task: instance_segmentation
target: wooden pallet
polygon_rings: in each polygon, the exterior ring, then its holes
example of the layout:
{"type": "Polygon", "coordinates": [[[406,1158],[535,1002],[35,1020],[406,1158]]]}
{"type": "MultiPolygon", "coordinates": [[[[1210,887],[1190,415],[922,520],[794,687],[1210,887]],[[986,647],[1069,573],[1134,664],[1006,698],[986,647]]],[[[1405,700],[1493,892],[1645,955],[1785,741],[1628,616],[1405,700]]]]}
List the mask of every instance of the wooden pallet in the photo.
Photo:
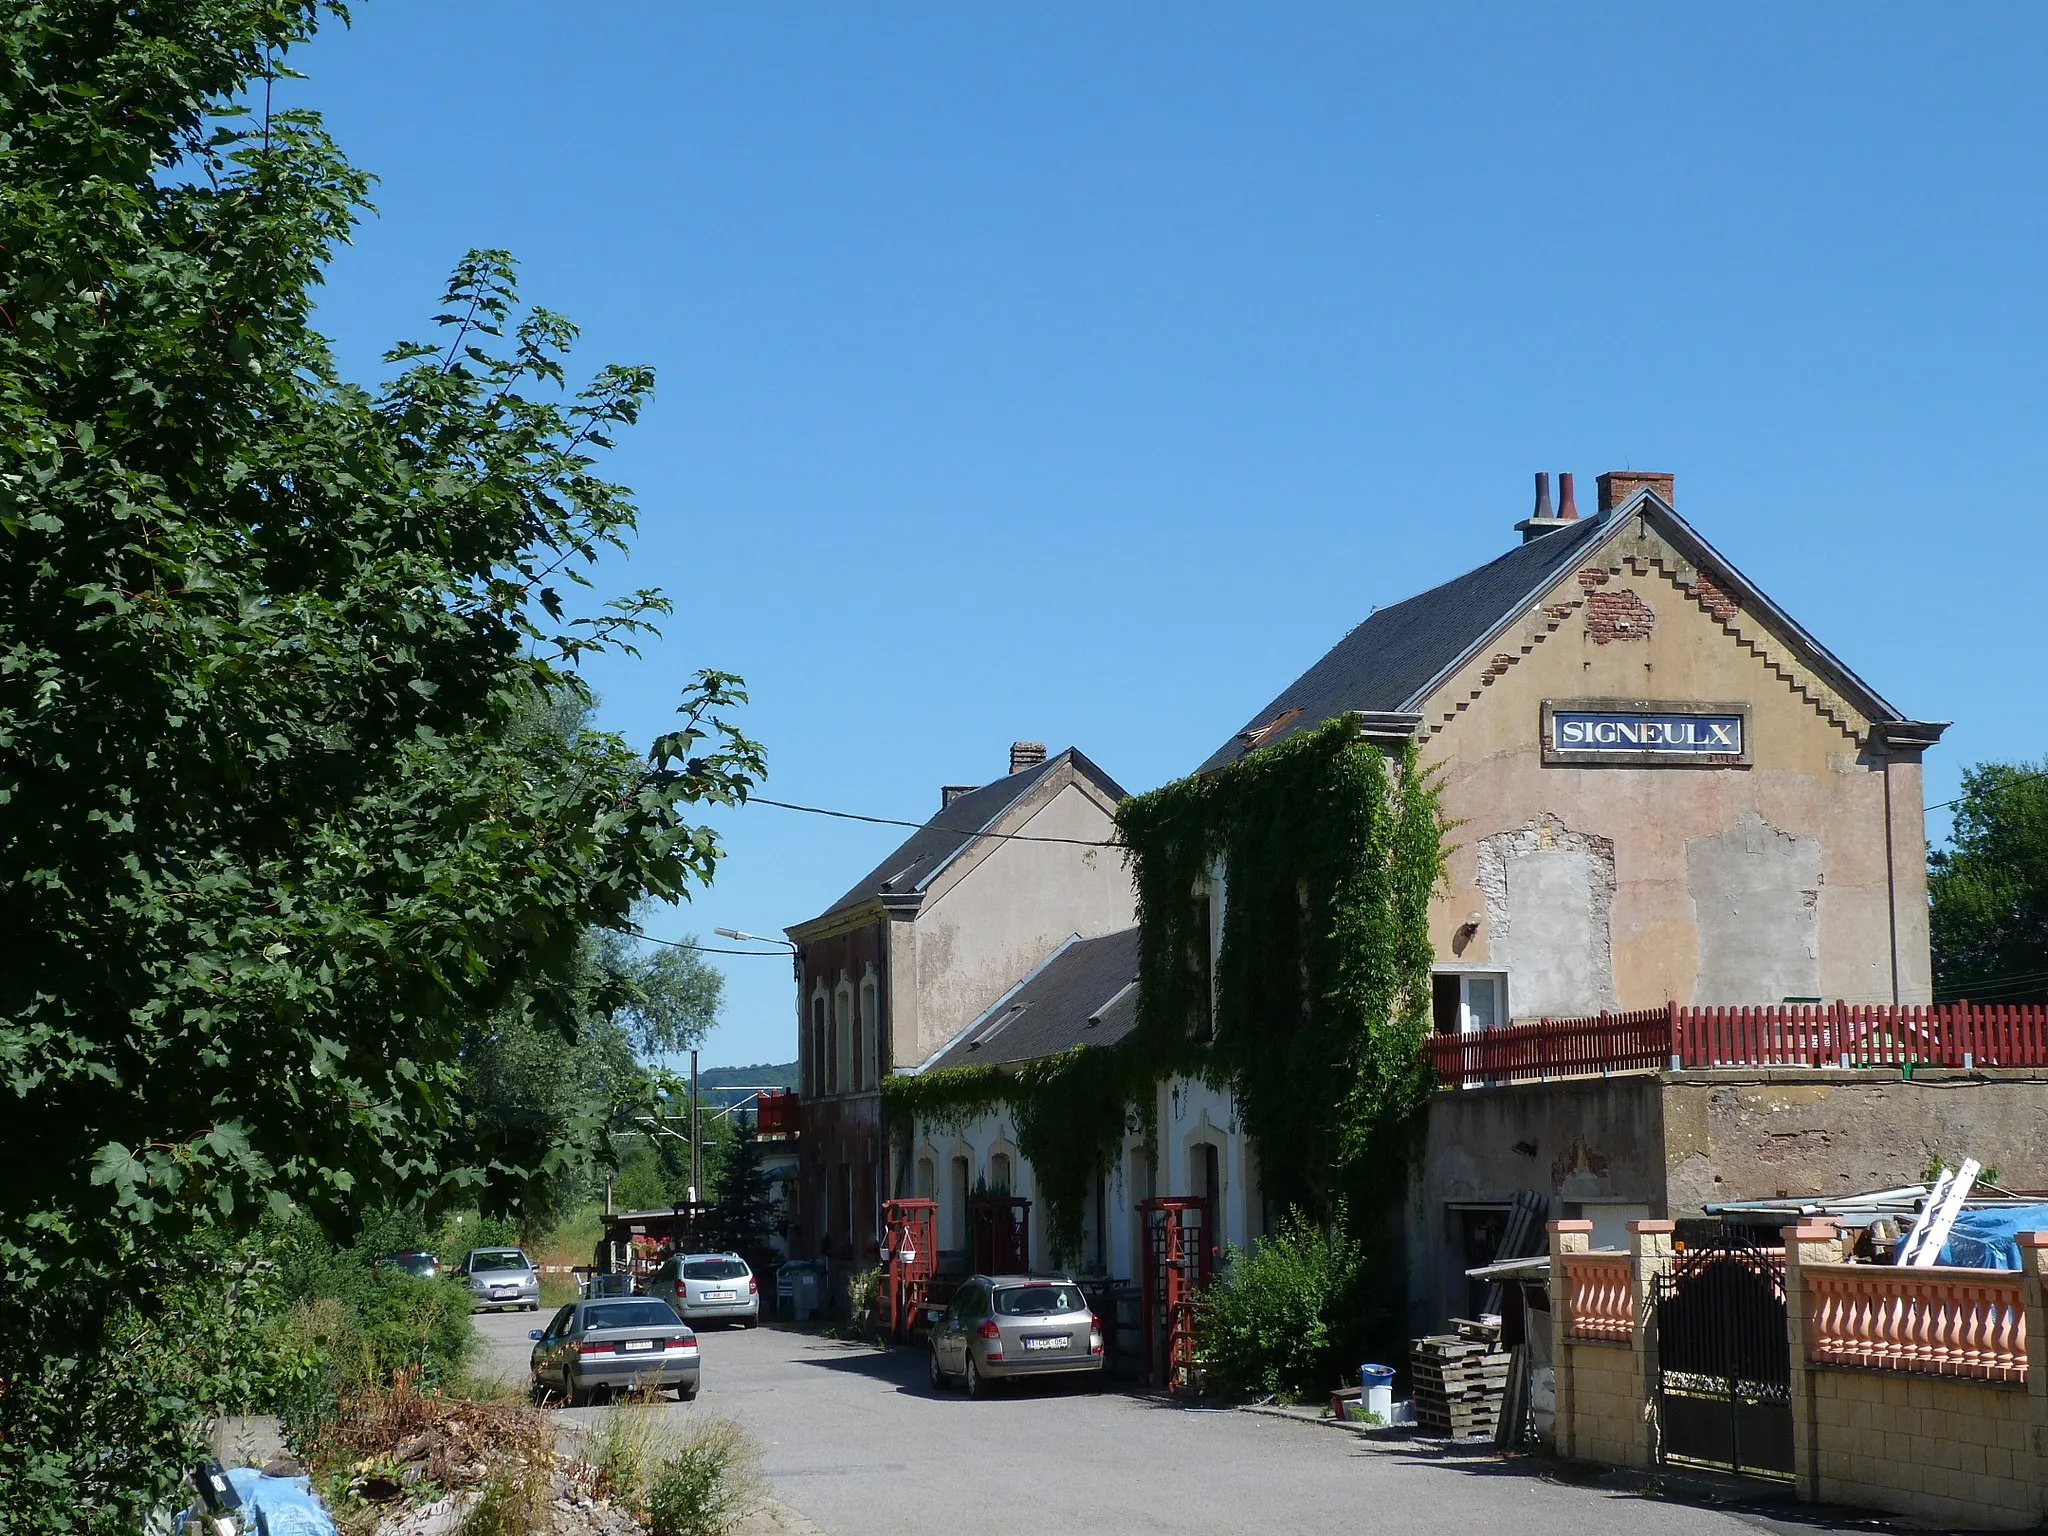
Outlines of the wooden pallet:
{"type": "Polygon", "coordinates": [[[1509,1357],[1494,1341],[1451,1334],[1413,1340],[1410,1365],[1413,1399],[1418,1427],[1457,1438],[1490,1435],[1494,1432],[1507,1382],[1509,1357]]]}

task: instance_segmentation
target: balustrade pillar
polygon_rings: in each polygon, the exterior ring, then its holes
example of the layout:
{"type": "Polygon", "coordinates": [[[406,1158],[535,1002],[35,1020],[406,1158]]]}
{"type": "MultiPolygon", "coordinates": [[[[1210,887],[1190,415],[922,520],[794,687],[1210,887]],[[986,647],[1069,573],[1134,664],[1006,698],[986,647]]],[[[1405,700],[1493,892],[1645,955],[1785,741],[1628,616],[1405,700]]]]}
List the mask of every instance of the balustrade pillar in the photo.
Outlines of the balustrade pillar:
{"type": "MultiPolygon", "coordinates": [[[[2028,1449],[2032,1462],[2029,1479],[2040,1502],[2036,1515],[2048,1519],[2048,1445],[2048,1304],[2044,1304],[2044,1291],[2048,1291],[2048,1231],[2018,1234],[2020,1254],[2031,1434],[2028,1449]]],[[[2016,1472],[2028,1471],[2016,1456],[2016,1472]]]]}
{"type": "Polygon", "coordinates": [[[1799,1498],[1812,1502],[1820,1499],[1819,1439],[1808,1347],[1809,1301],[1802,1265],[1840,1262],[1841,1246],[1833,1218],[1811,1218],[1803,1224],[1782,1228],[1786,1257],[1785,1277],[1790,1391],[1795,1477],[1799,1498]]]}
{"type": "Polygon", "coordinates": [[[1592,1224],[1589,1220],[1553,1220],[1548,1223],[1550,1265],[1549,1282],[1552,1327],[1554,1331],[1552,1355],[1554,1380],[1556,1453],[1563,1459],[1574,1459],[1578,1454],[1579,1439],[1574,1388],[1575,1341],[1571,1334],[1572,1297],[1563,1262],[1564,1255],[1590,1252],[1592,1224]]]}
{"type": "Polygon", "coordinates": [[[1632,1380],[1638,1385],[1638,1418],[1642,1426],[1642,1466],[1656,1465],[1661,1449],[1661,1424],[1656,1413],[1658,1364],[1655,1313],[1657,1282],[1672,1267],[1674,1222],[1667,1220],[1642,1220],[1627,1222],[1630,1259],[1632,1380]]]}

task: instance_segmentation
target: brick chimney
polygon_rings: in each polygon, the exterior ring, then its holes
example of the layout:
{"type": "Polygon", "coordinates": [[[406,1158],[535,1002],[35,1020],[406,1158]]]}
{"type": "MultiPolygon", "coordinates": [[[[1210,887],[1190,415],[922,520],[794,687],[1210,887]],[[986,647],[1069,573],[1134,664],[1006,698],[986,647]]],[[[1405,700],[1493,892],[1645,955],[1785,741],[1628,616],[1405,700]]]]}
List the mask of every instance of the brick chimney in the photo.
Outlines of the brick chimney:
{"type": "Polygon", "coordinates": [[[1668,506],[1675,508],[1673,474],[1630,470],[1603,473],[1597,477],[1598,509],[1602,514],[1626,502],[1638,491],[1646,488],[1654,492],[1668,506]]]}
{"type": "Polygon", "coordinates": [[[1014,775],[1045,763],[1047,753],[1043,742],[1018,740],[1013,742],[1010,751],[1010,773],[1014,775]]]}

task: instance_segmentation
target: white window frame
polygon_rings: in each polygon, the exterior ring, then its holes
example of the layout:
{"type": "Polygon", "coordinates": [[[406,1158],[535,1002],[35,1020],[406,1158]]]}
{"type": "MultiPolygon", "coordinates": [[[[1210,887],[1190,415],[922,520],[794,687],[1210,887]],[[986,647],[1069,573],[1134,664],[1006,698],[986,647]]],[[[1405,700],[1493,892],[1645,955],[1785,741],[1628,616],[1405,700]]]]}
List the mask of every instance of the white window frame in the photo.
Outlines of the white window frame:
{"type": "Polygon", "coordinates": [[[1459,1036],[1475,1033],[1484,1027],[1505,1027],[1513,1022],[1510,1002],[1509,973],[1504,970],[1481,967],[1440,967],[1433,973],[1439,977],[1457,977],[1459,984],[1459,1036]],[[1472,1001],[1474,992],[1483,986],[1492,992],[1494,1020],[1491,1026],[1483,1026],[1476,1023],[1472,1001]]]}

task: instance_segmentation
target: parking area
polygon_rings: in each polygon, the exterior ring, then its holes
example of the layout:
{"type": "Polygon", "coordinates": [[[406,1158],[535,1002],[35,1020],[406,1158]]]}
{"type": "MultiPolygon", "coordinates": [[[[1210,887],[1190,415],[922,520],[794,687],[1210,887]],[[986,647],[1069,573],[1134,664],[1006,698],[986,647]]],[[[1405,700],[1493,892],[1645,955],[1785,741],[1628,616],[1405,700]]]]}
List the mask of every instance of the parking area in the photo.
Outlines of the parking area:
{"type": "MultiPolygon", "coordinates": [[[[1191,1536],[1368,1529],[1447,1536],[1509,1526],[1522,1536],[1656,1536],[1795,1528],[1758,1513],[1704,1508],[1556,1479],[1531,1461],[1449,1456],[1426,1442],[1371,1442],[1338,1430],[1247,1413],[1187,1408],[1155,1397],[1041,1381],[979,1402],[929,1388],[924,1355],[909,1349],[889,1351],[768,1327],[702,1332],[703,1387],[695,1404],[663,1404],[662,1413],[726,1416],[746,1426],[764,1446],[764,1466],[779,1499],[830,1536],[1046,1536],[1124,1536],[1145,1531],[1191,1536]]],[[[509,1380],[524,1380],[529,1330],[547,1315],[516,1313],[478,1316],[492,1368],[509,1380]]],[[[588,1422],[611,1409],[567,1410],[565,1418],[588,1422]]],[[[1823,1523],[1799,1520],[1804,1533],[1830,1529],[1823,1523]]]]}

